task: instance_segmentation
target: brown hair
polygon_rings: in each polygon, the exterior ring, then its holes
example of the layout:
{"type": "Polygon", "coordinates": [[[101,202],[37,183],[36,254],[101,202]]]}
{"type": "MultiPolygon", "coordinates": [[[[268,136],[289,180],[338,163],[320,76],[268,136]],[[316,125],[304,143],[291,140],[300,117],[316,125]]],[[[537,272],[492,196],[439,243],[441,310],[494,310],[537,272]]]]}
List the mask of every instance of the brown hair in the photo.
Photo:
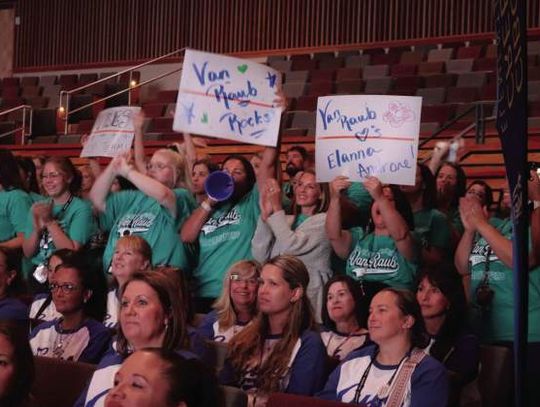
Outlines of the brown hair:
{"type": "MultiPolygon", "coordinates": [[[[320,198],[319,198],[317,207],[315,209],[314,214],[322,213],[327,211],[329,204],[330,193],[329,190],[329,183],[317,183],[320,188],[321,192],[320,198]]],[[[307,169],[303,170],[300,176],[300,180],[306,172],[307,173],[312,175],[316,177],[316,172],[312,167],[307,169]]],[[[302,212],[300,206],[295,203],[293,206],[293,214],[296,215],[302,212]]]]}
{"type": "Polygon", "coordinates": [[[241,372],[254,367],[257,371],[258,383],[257,388],[265,392],[280,391],[280,381],[287,374],[289,361],[294,348],[299,338],[305,330],[315,328],[313,313],[306,291],[309,283],[309,274],[303,262],[294,256],[281,255],[273,258],[265,263],[275,266],[282,270],[283,278],[288,284],[290,289],[301,288],[303,292],[301,298],[290,305],[291,308],[287,324],[284,329],[282,338],[276,343],[267,359],[261,364],[260,356],[264,350],[264,343],[269,331],[268,315],[261,313],[254,319],[252,323],[234,337],[229,344],[229,355],[231,363],[237,372],[241,372]]]}
{"type": "Polygon", "coordinates": [[[56,165],[65,175],[70,180],[68,189],[72,194],[77,195],[80,191],[82,180],[82,176],[80,172],[73,164],[69,158],[65,157],[57,156],[46,158],[44,166],[49,163],[56,165]]]}
{"type": "MultiPolygon", "coordinates": [[[[140,281],[145,283],[155,291],[165,314],[169,316],[169,321],[162,346],[165,349],[173,350],[179,347],[187,347],[188,342],[185,311],[183,305],[181,294],[178,290],[178,283],[171,277],[170,273],[160,270],[135,272],[121,289],[120,294],[121,298],[129,284],[134,281],[140,281]]],[[[120,354],[127,355],[130,351],[129,343],[123,332],[121,322],[118,326],[117,343],[117,349],[120,354]]]]}

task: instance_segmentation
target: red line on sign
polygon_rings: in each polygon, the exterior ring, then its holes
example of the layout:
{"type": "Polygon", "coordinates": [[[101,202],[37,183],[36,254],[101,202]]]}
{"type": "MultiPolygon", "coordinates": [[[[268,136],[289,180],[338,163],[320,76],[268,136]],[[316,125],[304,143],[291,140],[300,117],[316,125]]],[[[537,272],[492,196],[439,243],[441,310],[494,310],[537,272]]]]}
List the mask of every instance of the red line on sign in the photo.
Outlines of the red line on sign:
{"type": "MultiPolygon", "coordinates": [[[[406,141],[410,142],[414,141],[414,138],[391,137],[369,137],[368,135],[367,139],[388,140],[406,141]]],[[[355,136],[318,136],[320,137],[316,137],[321,140],[340,139],[357,139],[357,137],[355,136]]]]}
{"type": "MultiPolygon", "coordinates": [[[[250,102],[248,103],[254,105],[264,107],[272,108],[276,107],[272,104],[271,104],[260,102],[250,100],[246,100],[234,98],[230,99],[227,99],[231,101],[246,102],[250,102]]],[[[180,90],[180,93],[193,94],[193,95],[202,96],[213,98],[215,98],[215,95],[207,94],[207,93],[189,90],[180,90]]]]}

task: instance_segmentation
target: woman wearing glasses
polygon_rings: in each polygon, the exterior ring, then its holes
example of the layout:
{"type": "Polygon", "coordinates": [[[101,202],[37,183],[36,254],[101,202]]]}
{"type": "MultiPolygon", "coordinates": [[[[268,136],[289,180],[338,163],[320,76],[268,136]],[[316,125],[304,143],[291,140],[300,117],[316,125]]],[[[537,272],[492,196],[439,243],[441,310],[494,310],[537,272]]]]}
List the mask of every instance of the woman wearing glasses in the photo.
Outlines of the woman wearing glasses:
{"type": "Polygon", "coordinates": [[[30,259],[34,269],[33,278],[29,278],[31,288],[35,291],[42,291],[46,290],[47,272],[47,262],[52,253],[58,249],[68,249],[78,251],[89,241],[96,228],[91,206],[88,202],[77,197],[81,183],[81,176],[67,157],[51,157],[45,161],[42,178],[44,190],[50,199],[34,203],[27,220],[23,245],[24,255],[30,259]]]}
{"type": "Polygon", "coordinates": [[[97,281],[97,274],[95,270],[89,270],[83,263],[81,258],[72,258],[69,262],[65,262],[57,267],[51,279],[50,288],[56,310],[61,314],[60,318],[40,324],[30,333],[30,343],[33,353],[36,355],[90,363],[98,363],[110,344],[110,332],[100,321],[103,315],[104,306],[103,297],[99,295],[102,290],[97,281]]]}
{"type": "Polygon", "coordinates": [[[244,260],[233,264],[227,273],[224,280],[222,293],[214,305],[214,310],[207,315],[198,329],[198,333],[201,337],[218,342],[228,343],[231,338],[242,330],[253,318],[257,312],[256,303],[260,272],[260,266],[256,261],[244,260]]]}

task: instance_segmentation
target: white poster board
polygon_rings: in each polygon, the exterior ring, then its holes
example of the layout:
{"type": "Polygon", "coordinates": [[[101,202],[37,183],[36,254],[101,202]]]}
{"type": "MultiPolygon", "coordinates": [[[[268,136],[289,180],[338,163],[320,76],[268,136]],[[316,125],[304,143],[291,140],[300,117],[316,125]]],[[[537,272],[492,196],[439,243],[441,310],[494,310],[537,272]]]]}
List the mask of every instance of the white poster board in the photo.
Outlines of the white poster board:
{"type": "Polygon", "coordinates": [[[318,182],[329,182],[339,175],[348,176],[351,181],[362,181],[369,176],[376,176],[383,183],[402,185],[414,185],[416,169],[422,97],[367,95],[347,96],[331,96],[318,98],[316,126],[316,172],[318,182]]]}
{"type": "Polygon", "coordinates": [[[100,112],[97,117],[91,132],[81,152],[81,157],[114,157],[130,149],[133,141],[134,135],[133,117],[140,112],[140,107],[123,106],[106,109],[100,112]]]}
{"type": "Polygon", "coordinates": [[[274,107],[273,101],[276,97],[275,93],[281,83],[281,74],[270,67],[242,59],[192,50],[187,50],[185,54],[173,126],[174,131],[191,133],[238,141],[245,143],[276,147],[282,109],[274,107]]]}

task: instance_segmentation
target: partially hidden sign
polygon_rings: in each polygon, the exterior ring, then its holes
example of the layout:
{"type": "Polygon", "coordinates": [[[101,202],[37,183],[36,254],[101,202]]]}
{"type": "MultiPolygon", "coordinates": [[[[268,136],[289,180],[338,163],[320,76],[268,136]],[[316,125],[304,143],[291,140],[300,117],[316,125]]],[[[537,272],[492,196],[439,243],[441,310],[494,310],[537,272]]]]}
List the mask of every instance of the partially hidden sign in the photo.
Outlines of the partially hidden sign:
{"type": "Polygon", "coordinates": [[[91,132],[81,152],[81,157],[115,157],[131,148],[134,137],[134,132],[133,117],[140,112],[140,107],[121,106],[123,107],[114,107],[101,111],[97,117],[91,132]]]}
{"type": "Polygon", "coordinates": [[[185,54],[173,126],[174,131],[187,132],[248,143],[269,146],[276,146],[278,137],[281,113],[281,109],[273,106],[273,101],[276,97],[276,90],[280,87],[281,74],[267,66],[242,59],[192,50],[187,50],[185,54]]]}
{"type": "Polygon", "coordinates": [[[316,172],[318,182],[329,182],[339,175],[346,175],[353,181],[362,181],[369,176],[374,176],[384,183],[403,185],[414,185],[416,169],[422,97],[367,95],[349,96],[321,96],[318,100],[316,124],[316,172]]]}

